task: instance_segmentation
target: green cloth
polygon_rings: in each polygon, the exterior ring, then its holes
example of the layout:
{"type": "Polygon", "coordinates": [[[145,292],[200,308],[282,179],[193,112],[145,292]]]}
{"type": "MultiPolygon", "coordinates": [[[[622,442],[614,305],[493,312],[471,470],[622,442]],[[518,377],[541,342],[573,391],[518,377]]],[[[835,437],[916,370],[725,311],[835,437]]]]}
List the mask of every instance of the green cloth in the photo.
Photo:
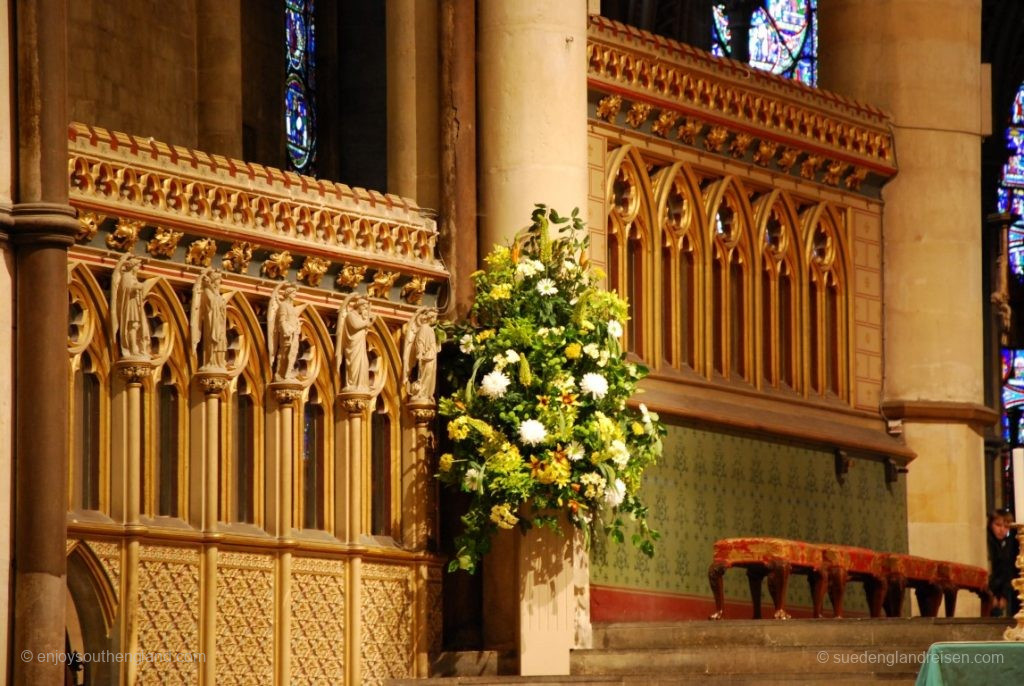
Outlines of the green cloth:
{"type": "Polygon", "coordinates": [[[953,642],[935,643],[929,649],[916,681],[916,686],[959,686],[964,685],[997,686],[1024,685],[1024,642],[953,642]]]}

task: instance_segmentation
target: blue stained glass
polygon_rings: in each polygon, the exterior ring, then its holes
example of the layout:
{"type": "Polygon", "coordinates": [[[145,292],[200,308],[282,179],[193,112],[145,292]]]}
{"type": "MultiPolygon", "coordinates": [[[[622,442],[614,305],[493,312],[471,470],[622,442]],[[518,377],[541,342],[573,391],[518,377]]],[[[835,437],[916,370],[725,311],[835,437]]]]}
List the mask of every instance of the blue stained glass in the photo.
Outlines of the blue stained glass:
{"type": "Polygon", "coordinates": [[[1009,205],[1009,195],[1007,189],[1004,187],[997,187],[997,213],[1004,213],[1008,211],[1009,205]]]}
{"type": "Polygon", "coordinates": [[[1018,89],[1012,106],[1011,117],[1011,124],[1024,124],[1024,83],[1018,89]]]}
{"type": "Polygon", "coordinates": [[[286,140],[290,167],[299,173],[315,174],[316,125],[315,110],[315,51],[314,0],[286,0],[285,9],[286,39],[286,56],[285,113],[286,140]]]}
{"type": "Polygon", "coordinates": [[[1019,279],[1024,279],[1024,223],[1018,220],[1017,222],[1010,226],[1008,233],[1008,241],[1009,265],[1011,273],[1019,279]]]}
{"type": "MultiPolygon", "coordinates": [[[[750,66],[795,79],[808,85],[816,85],[817,33],[816,0],[765,0],[764,5],[753,14],[749,36],[750,66]]],[[[712,54],[726,57],[730,52],[729,42],[731,37],[725,5],[713,5],[712,54]]]]}

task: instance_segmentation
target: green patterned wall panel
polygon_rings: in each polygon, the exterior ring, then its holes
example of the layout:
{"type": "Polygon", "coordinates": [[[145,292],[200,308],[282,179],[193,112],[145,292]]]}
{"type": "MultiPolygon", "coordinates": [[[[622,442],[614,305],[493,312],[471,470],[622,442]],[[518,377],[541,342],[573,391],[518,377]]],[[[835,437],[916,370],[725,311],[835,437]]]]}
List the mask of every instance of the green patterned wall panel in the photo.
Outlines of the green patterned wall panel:
{"type": "MultiPolygon", "coordinates": [[[[772,536],[815,542],[832,542],[894,552],[907,552],[906,495],[904,479],[887,486],[882,462],[853,459],[844,484],[837,483],[832,452],[669,423],[663,459],[645,474],[643,492],[650,509],[650,524],[662,533],[654,559],[648,559],[629,545],[597,543],[592,553],[591,580],[593,584],[710,597],[707,574],[714,542],[721,538],[744,536],[772,536]]],[[[737,570],[725,574],[726,599],[749,601],[746,575],[737,570]]],[[[801,576],[790,582],[789,604],[810,606],[810,596],[801,576]]],[[[849,611],[867,611],[860,588],[851,588],[846,605],[849,611]]]]}

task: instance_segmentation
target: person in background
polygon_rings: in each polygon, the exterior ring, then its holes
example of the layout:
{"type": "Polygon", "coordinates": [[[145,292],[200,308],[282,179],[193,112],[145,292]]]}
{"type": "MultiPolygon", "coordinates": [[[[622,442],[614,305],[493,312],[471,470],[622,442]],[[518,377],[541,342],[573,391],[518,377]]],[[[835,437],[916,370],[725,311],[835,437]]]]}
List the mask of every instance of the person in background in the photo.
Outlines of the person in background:
{"type": "Polygon", "coordinates": [[[1020,603],[1018,595],[1012,584],[1018,573],[1016,562],[1020,550],[1018,540],[1012,528],[1013,520],[1009,513],[997,510],[988,515],[988,531],[987,535],[989,560],[991,569],[989,587],[994,596],[992,616],[1015,616],[1020,609],[1020,603]]]}

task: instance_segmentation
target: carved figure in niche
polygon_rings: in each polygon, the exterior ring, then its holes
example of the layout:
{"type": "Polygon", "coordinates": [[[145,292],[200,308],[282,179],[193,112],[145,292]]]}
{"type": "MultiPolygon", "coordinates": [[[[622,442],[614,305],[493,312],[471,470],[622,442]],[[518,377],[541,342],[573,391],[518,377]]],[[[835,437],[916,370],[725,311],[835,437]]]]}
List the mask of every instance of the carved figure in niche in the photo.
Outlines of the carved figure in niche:
{"type": "Polygon", "coordinates": [[[201,369],[225,369],[227,362],[227,308],[226,301],[220,291],[221,273],[208,267],[200,275],[193,288],[190,318],[193,352],[195,352],[200,341],[204,342],[201,369]]]}
{"type": "Polygon", "coordinates": [[[340,373],[342,362],[344,362],[344,391],[371,391],[370,366],[367,347],[367,333],[373,321],[370,311],[370,301],[366,296],[351,294],[343,302],[339,310],[335,354],[337,367],[340,373]]]}
{"type": "Polygon", "coordinates": [[[131,359],[150,359],[150,330],[144,307],[145,287],[138,274],[143,260],[126,253],[118,262],[113,271],[111,293],[111,314],[112,336],[118,342],[121,357],[131,359]]]}
{"type": "Polygon", "coordinates": [[[282,283],[275,288],[270,299],[267,322],[268,330],[268,350],[274,372],[274,381],[294,380],[297,375],[296,362],[299,350],[300,328],[299,311],[293,300],[297,287],[289,283],[282,283]]]}
{"type": "Polygon", "coordinates": [[[437,358],[439,347],[434,327],[437,320],[436,309],[424,307],[418,309],[409,325],[405,341],[403,356],[403,365],[406,372],[406,385],[410,400],[432,402],[435,394],[437,367],[437,358]],[[413,370],[415,366],[416,376],[413,381],[413,370]]]}

